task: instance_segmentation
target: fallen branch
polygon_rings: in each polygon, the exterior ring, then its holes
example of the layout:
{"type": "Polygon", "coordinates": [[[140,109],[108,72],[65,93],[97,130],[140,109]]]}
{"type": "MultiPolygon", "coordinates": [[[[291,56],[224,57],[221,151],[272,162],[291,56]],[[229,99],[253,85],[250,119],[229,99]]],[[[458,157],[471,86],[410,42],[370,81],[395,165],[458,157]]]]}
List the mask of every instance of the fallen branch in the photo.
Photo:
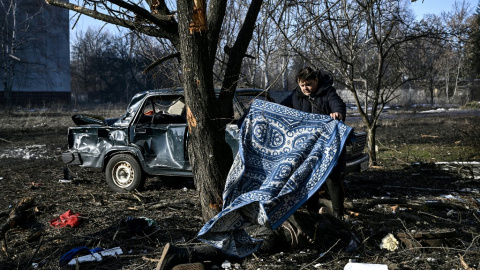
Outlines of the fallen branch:
{"type": "Polygon", "coordinates": [[[438,138],[439,136],[434,135],[422,134],[421,133],[421,137],[424,138],[438,138]]]}
{"type": "Polygon", "coordinates": [[[427,201],[429,202],[416,200],[398,199],[375,199],[370,202],[361,208],[362,210],[366,210],[371,208],[376,205],[387,204],[396,204],[401,205],[412,208],[419,209],[424,209],[425,207],[430,208],[452,209],[463,210],[468,210],[465,206],[460,205],[446,202],[438,201],[427,201]]]}
{"type": "Polygon", "coordinates": [[[157,209],[169,206],[173,204],[190,204],[194,205],[195,203],[196,202],[192,199],[187,198],[187,199],[172,200],[159,203],[153,205],[147,206],[144,208],[153,209],[157,209]]]}
{"type": "Polygon", "coordinates": [[[42,235],[39,243],[36,249],[33,254],[30,258],[25,267],[25,270],[29,269],[31,265],[31,263],[34,258],[37,254],[43,243],[43,237],[42,235]]]}
{"type": "Polygon", "coordinates": [[[0,138],[0,140],[8,143],[12,143],[13,142],[2,138],[0,138]]]}
{"type": "Polygon", "coordinates": [[[24,217],[24,211],[33,206],[34,198],[32,197],[26,197],[21,200],[11,211],[7,220],[2,226],[0,230],[0,236],[2,251],[7,252],[6,242],[5,239],[5,235],[8,230],[16,226],[21,222],[24,217]]]}
{"type": "Polygon", "coordinates": [[[156,259],[150,258],[143,256],[142,255],[142,259],[149,262],[157,262],[161,260],[162,259],[156,259]]]}
{"type": "Polygon", "coordinates": [[[458,254],[461,264],[464,269],[465,270],[476,270],[473,268],[469,267],[467,263],[464,260],[462,255],[460,254],[458,254]]]}
{"type": "Polygon", "coordinates": [[[308,264],[301,267],[300,269],[304,269],[308,268],[318,261],[319,260],[321,259],[331,251],[340,241],[340,239],[338,239],[328,250],[323,253],[317,258],[313,261],[308,264]]]}

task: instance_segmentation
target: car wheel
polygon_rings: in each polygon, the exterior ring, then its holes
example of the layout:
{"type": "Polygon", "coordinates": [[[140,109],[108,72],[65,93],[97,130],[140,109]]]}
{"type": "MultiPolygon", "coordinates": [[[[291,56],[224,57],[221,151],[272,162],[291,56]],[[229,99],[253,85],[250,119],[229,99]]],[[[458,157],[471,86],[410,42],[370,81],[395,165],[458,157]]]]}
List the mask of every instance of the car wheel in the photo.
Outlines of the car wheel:
{"type": "Polygon", "coordinates": [[[106,180],[111,189],[117,192],[125,192],[130,191],[141,188],[143,185],[145,180],[145,176],[137,160],[133,156],[126,154],[119,154],[112,157],[107,164],[105,172],[106,176],[106,180]]]}

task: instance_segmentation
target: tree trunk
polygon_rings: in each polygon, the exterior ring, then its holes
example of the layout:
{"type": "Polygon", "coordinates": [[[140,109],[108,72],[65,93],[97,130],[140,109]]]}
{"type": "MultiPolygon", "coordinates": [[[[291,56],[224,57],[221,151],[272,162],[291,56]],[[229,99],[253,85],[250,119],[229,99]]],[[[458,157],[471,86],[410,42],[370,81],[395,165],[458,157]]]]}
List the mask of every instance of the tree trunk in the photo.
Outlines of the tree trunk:
{"type": "Polygon", "coordinates": [[[430,77],[429,82],[430,99],[430,103],[433,108],[434,105],[434,82],[433,77],[430,77]]]}
{"type": "Polygon", "coordinates": [[[448,59],[446,62],[446,72],[445,77],[446,87],[445,91],[446,95],[446,101],[449,102],[449,70],[448,59]]]}
{"type": "Polygon", "coordinates": [[[455,85],[452,97],[455,97],[457,92],[459,78],[462,62],[462,54],[460,54],[459,62],[457,67],[457,71],[455,79],[455,85]]]}
{"type": "Polygon", "coordinates": [[[198,191],[204,220],[208,220],[218,213],[222,205],[222,194],[227,174],[233,160],[230,148],[225,141],[225,135],[221,120],[213,84],[213,72],[208,51],[208,40],[205,31],[197,30],[190,32],[189,23],[192,22],[193,1],[182,0],[178,2],[179,16],[180,49],[182,57],[182,68],[187,109],[187,117],[189,132],[189,154],[192,164],[196,187],[198,191]]]}
{"type": "Polygon", "coordinates": [[[376,135],[375,133],[376,127],[377,126],[373,125],[367,128],[367,150],[369,154],[369,164],[371,165],[375,165],[377,164],[376,147],[376,143],[375,139],[376,135]]]}

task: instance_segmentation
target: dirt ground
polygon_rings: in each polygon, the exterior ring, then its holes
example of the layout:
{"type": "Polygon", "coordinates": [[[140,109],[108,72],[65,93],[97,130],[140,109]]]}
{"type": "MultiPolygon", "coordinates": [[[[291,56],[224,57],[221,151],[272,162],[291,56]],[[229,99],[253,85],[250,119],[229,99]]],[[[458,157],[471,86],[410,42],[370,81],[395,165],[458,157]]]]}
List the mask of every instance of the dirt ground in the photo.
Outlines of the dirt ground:
{"type": "MultiPolygon", "coordinates": [[[[73,168],[73,182],[64,183],[63,165],[59,156],[67,147],[66,129],[72,123],[69,118],[74,112],[54,111],[43,111],[4,113],[0,117],[0,222],[3,238],[0,253],[0,269],[68,269],[74,266],[59,266],[59,261],[63,254],[76,247],[99,248],[106,249],[120,247],[124,254],[116,257],[105,257],[101,262],[80,263],[79,269],[154,269],[167,241],[182,245],[195,242],[195,235],[204,224],[192,178],[148,178],[144,191],[125,194],[114,193],[107,188],[102,171],[73,168]],[[49,222],[68,210],[81,214],[80,224],[72,228],[53,228],[49,222]],[[156,226],[146,234],[137,232],[128,217],[154,220],[156,226]],[[31,203],[19,212],[23,217],[14,224],[6,223],[13,211],[23,199],[31,203]]],[[[268,255],[257,254],[231,266],[236,269],[343,269],[349,261],[388,265],[388,269],[480,269],[480,180],[474,164],[462,166],[433,164],[442,161],[480,161],[480,111],[463,111],[458,113],[434,113],[430,114],[410,113],[401,116],[393,114],[383,119],[376,138],[379,143],[379,164],[364,172],[349,175],[345,178],[346,204],[349,216],[344,223],[358,238],[358,244],[352,252],[307,249],[268,255]],[[380,247],[383,238],[391,233],[399,243],[398,248],[392,251],[380,247]],[[418,150],[428,146],[437,149],[434,158],[418,150]]]]}

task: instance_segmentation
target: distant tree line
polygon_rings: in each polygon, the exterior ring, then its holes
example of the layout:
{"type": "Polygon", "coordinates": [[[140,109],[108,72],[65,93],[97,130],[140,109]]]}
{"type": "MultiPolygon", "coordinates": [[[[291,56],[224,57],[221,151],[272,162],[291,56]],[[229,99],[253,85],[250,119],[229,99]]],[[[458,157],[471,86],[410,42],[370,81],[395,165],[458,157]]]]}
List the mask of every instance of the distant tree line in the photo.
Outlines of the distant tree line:
{"type": "Polygon", "coordinates": [[[107,102],[116,103],[120,102],[125,103],[129,102],[133,95],[138,92],[156,88],[179,86],[176,62],[171,61],[152,72],[145,73],[144,71],[153,60],[162,57],[162,48],[150,38],[139,36],[132,32],[113,34],[108,32],[89,28],[84,32],[79,32],[71,48],[71,86],[73,95],[76,102],[92,102],[103,103],[107,102]]]}
{"type": "Polygon", "coordinates": [[[470,20],[470,29],[468,41],[468,59],[472,74],[478,79],[480,79],[480,0],[473,15],[470,20]]]}
{"type": "MultiPolygon", "coordinates": [[[[332,9],[323,18],[332,17],[339,20],[326,20],[319,16],[314,20],[316,14],[320,14],[326,6],[318,5],[318,10],[306,9],[307,4],[286,3],[278,10],[279,3],[268,3],[264,5],[263,16],[259,19],[243,65],[241,74],[238,82],[239,86],[289,91],[295,87],[294,75],[295,71],[308,64],[334,73],[340,85],[344,85],[346,74],[334,64],[340,56],[334,54],[346,49],[365,67],[362,77],[352,78],[358,86],[365,86],[365,82],[375,80],[365,76],[376,76],[373,71],[377,68],[375,54],[378,50],[371,41],[373,36],[362,19],[361,5],[350,4],[349,11],[356,13],[355,19],[343,17],[344,13],[341,5],[335,5],[337,1],[324,1],[327,7],[332,4],[332,9]],[[335,31],[341,31],[345,42],[350,42],[353,48],[341,47],[335,48],[330,45],[339,45],[328,38],[335,38],[335,31]],[[362,38],[355,41],[347,39],[346,30],[351,37],[362,38]],[[308,40],[310,35],[295,35],[300,32],[311,33],[312,40],[308,40]],[[303,17],[297,15],[306,13],[312,16],[303,17]],[[340,27],[341,22],[347,27],[340,27]]],[[[435,96],[443,96],[448,100],[457,94],[460,82],[480,78],[480,4],[474,9],[464,1],[455,1],[451,11],[436,15],[426,15],[420,22],[415,22],[414,14],[403,1],[388,1],[376,11],[389,14],[384,21],[378,22],[391,26],[389,38],[398,43],[400,31],[413,37],[422,31],[427,38],[414,38],[404,43],[403,49],[397,46],[392,58],[386,59],[390,68],[404,71],[399,83],[405,88],[425,89],[432,105],[435,103],[435,96]],[[401,69],[397,64],[404,65],[401,69]],[[410,32],[406,33],[407,26],[410,32]]],[[[107,102],[127,102],[134,93],[148,89],[177,86],[181,85],[181,74],[178,61],[165,61],[151,69],[154,72],[144,72],[153,61],[171,55],[171,45],[159,39],[140,35],[134,32],[112,34],[103,30],[89,29],[78,34],[72,48],[72,90],[75,96],[86,98],[90,101],[107,102]]],[[[228,60],[228,55],[231,44],[229,36],[238,30],[238,17],[242,15],[233,11],[228,13],[221,34],[225,37],[220,40],[224,49],[217,52],[217,62],[214,68],[214,81],[217,86],[221,86],[222,73],[228,60]]],[[[390,81],[395,78],[399,78],[398,73],[390,73],[385,69],[386,74],[391,74],[390,81]]]]}

